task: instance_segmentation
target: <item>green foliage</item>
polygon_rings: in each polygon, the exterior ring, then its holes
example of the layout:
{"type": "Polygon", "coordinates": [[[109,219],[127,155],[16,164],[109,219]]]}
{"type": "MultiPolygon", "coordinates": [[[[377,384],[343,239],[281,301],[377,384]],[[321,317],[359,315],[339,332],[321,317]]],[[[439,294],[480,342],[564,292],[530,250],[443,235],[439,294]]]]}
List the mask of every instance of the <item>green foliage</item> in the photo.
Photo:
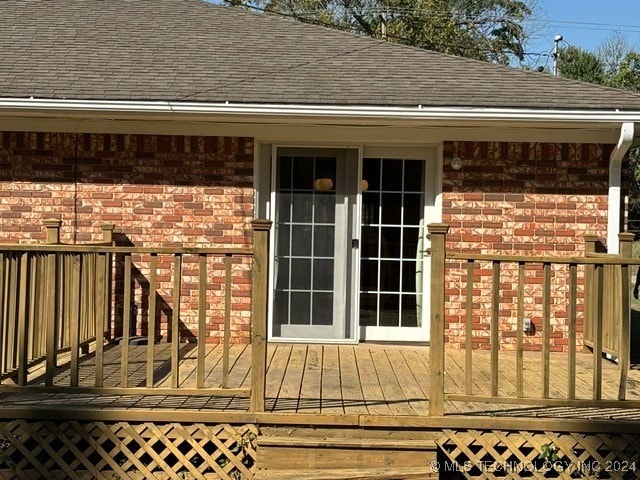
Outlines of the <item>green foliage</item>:
{"type": "Polygon", "coordinates": [[[225,0],[228,4],[254,7],[294,17],[298,20],[330,26],[380,38],[384,36],[387,40],[446,53],[505,64],[513,57],[523,60],[524,56],[523,46],[526,36],[523,24],[533,13],[529,4],[531,0],[225,0]]]}
{"type": "Polygon", "coordinates": [[[558,449],[553,443],[549,443],[541,446],[541,451],[538,457],[539,459],[553,463],[558,461],[559,457],[557,453],[558,449]]]}
{"type": "MultiPolygon", "coordinates": [[[[569,47],[561,52],[559,63],[561,75],[567,77],[592,83],[614,87],[635,92],[640,92],[640,52],[631,50],[625,39],[619,36],[614,36],[607,40],[601,45],[596,54],[576,47],[569,47]]],[[[640,147],[636,146],[629,149],[629,183],[628,226],[629,230],[636,231],[640,230],[640,147]]]]}
{"type": "Polygon", "coordinates": [[[636,92],[640,92],[640,52],[631,50],[626,40],[619,36],[613,36],[605,41],[595,53],[574,46],[570,46],[561,50],[558,63],[561,76],[591,83],[613,87],[636,92]]]}
{"type": "Polygon", "coordinates": [[[620,66],[614,77],[614,84],[616,87],[636,92],[640,92],[640,52],[632,52],[627,53],[620,63],[620,66]]]}
{"type": "Polygon", "coordinates": [[[607,84],[607,77],[605,73],[605,66],[602,60],[595,54],[575,46],[570,46],[559,51],[559,71],[561,76],[586,82],[604,85],[607,84]]]}

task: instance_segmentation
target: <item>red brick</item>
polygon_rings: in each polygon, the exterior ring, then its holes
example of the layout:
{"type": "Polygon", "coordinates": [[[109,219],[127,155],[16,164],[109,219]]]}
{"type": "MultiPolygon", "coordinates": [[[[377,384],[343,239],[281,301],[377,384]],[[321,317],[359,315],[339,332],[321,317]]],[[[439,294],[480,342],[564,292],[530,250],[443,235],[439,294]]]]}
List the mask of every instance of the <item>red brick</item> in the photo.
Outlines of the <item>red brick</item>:
{"type": "MultiPolygon", "coordinates": [[[[465,167],[456,173],[445,169],[443,176],[443,204],[442,221],[452,226],[447,241],[447,248],[453,251],[464,251],[550,256],[580,256],[584,248],[581,238],[588,233],[606,237],[608,168],[607,163],[610,145],[529,144],[474,142],[445,142],[444,150],[450,158],[458,156],[464,159],[465,167]],[[498,166],[502,168],[499,180],[492,171],[498,166]],[[493,151],[502,156],[497,161],[493,151]],[[487,241],[498,235],[500,240],[487,241]]],[[[451,343],[464,346],[459,336],[449,333],[464,330],[466,270],[459,262],[449,262],[448,266],[447,329],[445,333],[451,343]]],[[[517,316],[517,271],[504,262],[501,266],[500,321],[502,348],[514,348],[513,331],[517,316]]],[[[552,290],[553,294],[552,317],[559,324],[554,326],[554,348],[565,348],[568,331],[567,306],[568,284],[565,271],[553,269],[552,274],[552,290]]],[[[491,271],[483,266],[474,272],[474,330],[487,332],[491,300],[491,271]]],[[[525,316],[532,319],[539,329],[541,323],[542,268],[527,266],[525,278],[525,316]]],[[[540,351],[540,332],[528,338],[526,349],[540,351]]],[[[487,348],[487,338],[473,340],[477,348],[487,348]]],[[[580,329],[583,323],[583,308],[580,302],[578,306],[580,329]]],[[[584,280],[580,278],[578,295],[581,300],[584,280]]]]}
{"type": "MultiPolygon", "coordinates": [[[[19,141],[22,151],[10,153],[6,163],[0,164],[0,242],[26,242],[44,238],[42,220],[51,216],[63,219],[62,240],[68,243],[100,240],[100,224],[107,222],[116,223],[116,237],[138,246],[210,246],[224,248],[252,244],[251,220],[253,216],[253,139],[214,139],[210,137],[162,137],[161,142],[153,136],[82,134],[78,146],[83,155],[78,161],[76,185],[73,173],[76,134],[54,133],[42,135],[37,149],[27,148],[35,134],[20,132],[0,132],[0,141],[7,138],[19,141]],[[208,153],[191,154],[198,145],[209,145],[208,153]],[[206,171],[205,179],[196,171],[206,171]],[[221,185],[212,186],[210,178],[221,185]],[[19,156],[19,161],[14,161],[11,156],[19,156]],[[192,165],[193,172],[183,166],[192,165]]],[[[234,342],[248,342],[251,278],[250,259],[234,261],[233,283],[234,342]]],[[[190,258],[184,256],[183,291],[189,295],[182,303],[181,320],[189,328],[182,333],[186,336],[197,324],[197,297],[194,277],[200,274],[190,258]]],[[[172,278],[165,270],[171,263],[159,258],[158,293],[169,306],[172,302],[172,278]]],[[[214,323],[223,317],[220,286],[209,300],[208,316],[214,323]]],[[[133,260],[143,276],[145,266],[139,257],[133,260]]],[[[166,330],[167,317],[162,315],[162,328],[166,330]]],[[[210,275],[219,274],[220,270],[211,268],[210,275]]]]}

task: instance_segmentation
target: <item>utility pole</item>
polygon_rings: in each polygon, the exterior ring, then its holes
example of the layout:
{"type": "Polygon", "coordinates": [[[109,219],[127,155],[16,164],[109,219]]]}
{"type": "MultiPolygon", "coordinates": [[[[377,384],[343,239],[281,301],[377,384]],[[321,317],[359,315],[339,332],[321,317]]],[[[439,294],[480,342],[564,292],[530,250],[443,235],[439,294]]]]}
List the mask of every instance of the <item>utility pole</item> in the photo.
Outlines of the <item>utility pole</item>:
{"type": "Polygon", "coordinates": [[[385,11],[380,14],[381,30],[381,38],[383,41],[387,41],[387,12],[385,11]]]}
{"type": "Polygon", "coordinates": [[[554,77],[559,75],[559,71],[558,66],[560,53],[559,55],[559,43],[563,40],[563,36],[561,35],[556,35],[554,38],[553,62],[553,73],[554,77]]]}

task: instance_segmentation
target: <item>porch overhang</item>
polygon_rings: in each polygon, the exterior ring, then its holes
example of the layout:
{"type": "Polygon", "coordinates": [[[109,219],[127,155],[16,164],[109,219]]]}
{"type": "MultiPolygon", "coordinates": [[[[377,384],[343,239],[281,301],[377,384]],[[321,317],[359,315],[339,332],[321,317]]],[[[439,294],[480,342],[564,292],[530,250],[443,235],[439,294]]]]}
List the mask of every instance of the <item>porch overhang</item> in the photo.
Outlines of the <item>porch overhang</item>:
{"type": "Polygon", "coordinates": [[[28,98],[1,98],[0,103],[0,128],[14,127],[50,130],[57,125],[56,131],[100,131],[136,133],[163,133],[176,130],[186,125],[211,129],[214,124],[226,135],[237,134],[242,128],[247,136],[280,138],[283,134],[280,130],[293,127],[304,134],[306,128],[338,129],[348,127],[362,130],[364,126],[370,129],[396,127],[422,129],[429,141],[490,139],[498,141],[531,141],[617,143],[621,124],[640,122],[640,111],[598,110],[556,110],[513,108],[460,107],[432,107],[420,105],[402,107],[388,106],[275,104],[210,103],[163,101],[110,101],[28,98]]]}

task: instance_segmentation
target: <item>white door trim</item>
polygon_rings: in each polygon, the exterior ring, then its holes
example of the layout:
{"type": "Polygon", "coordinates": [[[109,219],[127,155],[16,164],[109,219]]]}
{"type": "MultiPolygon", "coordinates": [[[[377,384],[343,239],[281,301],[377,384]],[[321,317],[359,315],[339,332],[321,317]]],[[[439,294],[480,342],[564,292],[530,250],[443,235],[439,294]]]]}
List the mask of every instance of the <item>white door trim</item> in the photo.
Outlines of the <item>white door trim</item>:
{"type": "MultiPolygon", "coordinates": [[[[362,178],[363,158],[368,155],[401,155],[411,158],[418,154],[426,160],[425,178],[424,231],[424,251],[431,245],[427,238],[426,226],[432,222],[440,222],[442,217],[442,178],[443,144],[425,144],[403,145],[383,144],[352,145],[317,142],[290,142],[271,143],[264,140],[256,141],[256,169],[263,173],[257,173],[254,180],[256,189],[260,191],[256,199],[265,205],[261,207],[256,206],[256,212],[261,211],[271,219],[275,220],[275,194],[276,176],[275,161],[278,148],[333,149],[356,150],[358,155],[357,164],[357,179],[362,178]],[[270,181],[268,186],[261,176],[266,177],[268,172],[270,181]],[[264,170],[267,163],[269,170],[264,170]]],[[[351,255],[350,284],[351,298],[349,310],[351,325],[354,330],[352,338],[341,340],[317,340],[305,338],[273,338],[274,277],[275,245],[275,228],[270,233],[270,253],[269,264],[271,273],[268,300],[269,314],[268,333],[270,341],[293,343],[355,343],[362,339],[363,329],[358,323],[359,312],[360,248],[352,249],[351,255]]],[[[430,263],[428,257],[424,255],[422,291],[423,295],[422,320],[422,327],[379,327],[381,336],[374,337],[370,335],[365,340],[410,341],[429,341],[430,316],[429,307],[430,263]],[[406,335],[399,332],[406,331],[406,335]]],[[[352,238],[361,241],[362,188],[361,182],[357,181],[352,216],[352,238]]]]}

